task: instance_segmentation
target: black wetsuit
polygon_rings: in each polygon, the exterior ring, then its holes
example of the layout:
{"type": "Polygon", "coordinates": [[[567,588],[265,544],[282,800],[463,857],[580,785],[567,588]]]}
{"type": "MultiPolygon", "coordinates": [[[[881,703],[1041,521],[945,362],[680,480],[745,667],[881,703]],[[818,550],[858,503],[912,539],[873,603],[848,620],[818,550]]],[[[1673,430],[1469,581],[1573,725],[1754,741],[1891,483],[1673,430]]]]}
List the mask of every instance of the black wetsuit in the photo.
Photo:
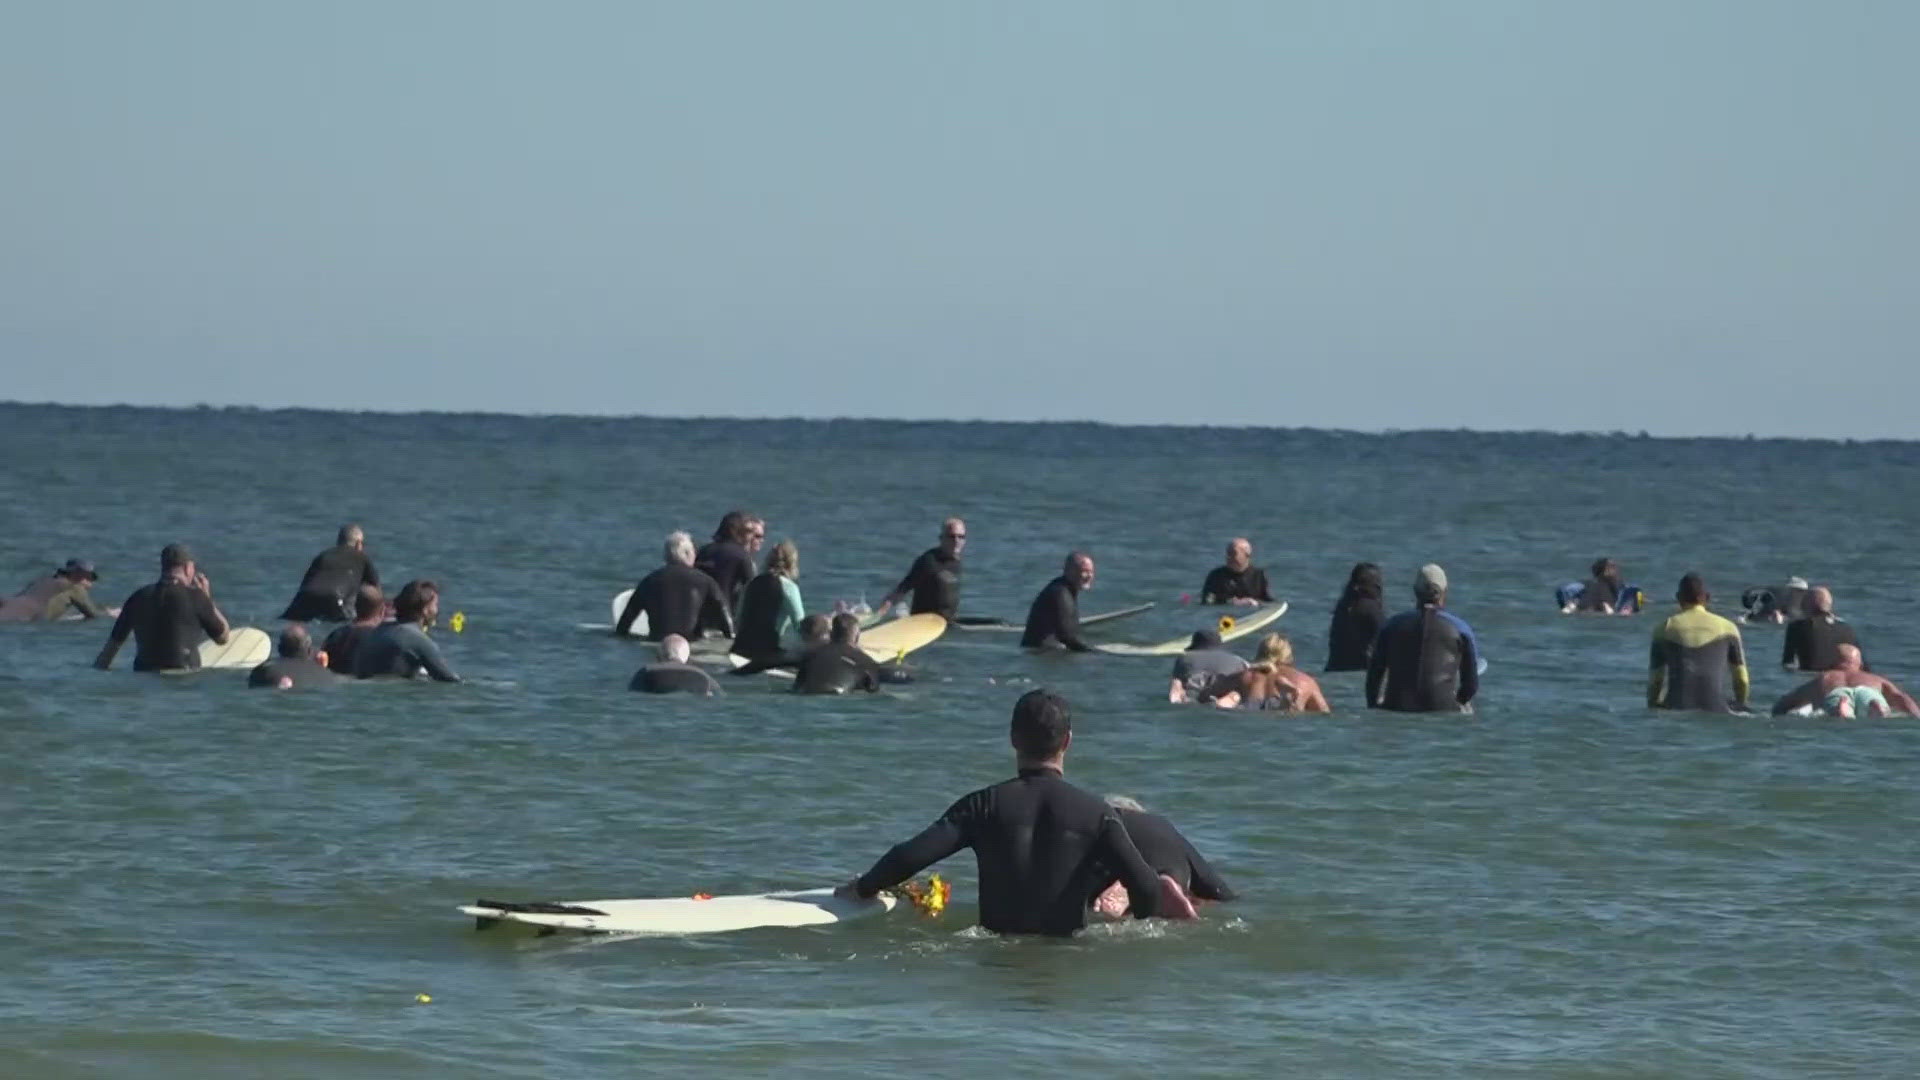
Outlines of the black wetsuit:
{"type": "Polygon", "coordinates": [[[132,633],[137,649],[133,664],[134,671],[161,671],[199,668],[198,645],[225,632],[216,608],[207,592],[179,582],[165,580],[141,587],[127,599],[110,633],[111,642],[122,643],[132,633]]]}
{"type": "Polygon", "coordinates": [[[280,617],[292,621],[351,621],[354,600],[362,584],[380,585],[380,578],[370,559],[365,552],[350,545],[338,545],[324,551],[314,558],[306,571],[297,593],[280,617]]]}
{"type": "MultiPolygon", "coordinates": [[[[1167,818],[1149,812],[1126,809],[1115,810],[1143,859],[1158,873],[1172,878],[1194,899],[1231,902],[1237,895],[1167,818]]],[[[1100,892],[1116,879],[1110,877],[1100,892]]]]}
{"type": "Polygon", "coordinates": [[[799,664],[792,687],[793,692],[813,694],[842,693],[855,690],[877,691],[884,677],[877,662],[857,646],[842,642],[830,642],[806,653],[799,664]]]}
{"type": "Polygon", "coordinates": [[[461,678],[447,666],[437,646],[417,622],[390,622],[378,627],[364,639],[356,650],[354,674],[361,678],[384,676],[412,677],[422,671],[438,682],[460,682],[461,678]]]}
{"type": "Polygon", "coordinates": [[[1597,612],[1617,608],[1624,585],[1620,581],[1604,578],[1593,578],[1584,583],[1581,593],[1575,603],[1575,610],[1581,612],[1597,612]]]}
{"type": "Polygon", "coordinates": [[[331,631],[320,649],[326,653],[328,669],[342,675],[353,675],[357,650],[366,639],[379,626],[350,623],[337,627],[331,631]]]}
{"type": "MultiPolygon", "coordinates": [[[[713,540],[697,552],[693,567],[711,577],[719,587],[723,608],[729,615],[737,609],[743,592],[757,573],[753,557],[742,544],[729,539],[713,540]]],[[[701,626],[703,630],[727,633],[731,637],[730,623],[722,623],[716,614],[710,611],[702,615],[701,626]]]]}
{"type": "Polygon", "coordinates": [[[957,555],[948,556],[937,546],[920,554],[895,589],[895,593],[912,592],[910,614],[935,613],[951,621],[956,619],[962,573],[962,559],[957,555]]]}
{"type": "Polygon", "coordinates": [[[1367,672],[1366,697],[1369,706],[1407,712],[1456,712],[1472,701],[1477,691],[1477,641],[1468,625],[1452,613],[1433,605],[1425,605],[1390,619],[1378,636],[1367,672]],[[1386,683],[1384,695],[1380,690],[1383,677],[1386,683]]]}
{"type": "Polygon", "coordinates": [[[782,576],[772,573],[762,573],[748,582],[740,599],[731,652],[752,659],[781,652],[781,640],[778,630],[781,618],[786,609],[787,595],[782,576]]]}
{"type": "Polygon", "coordinates": [[[643,610],[648,616],[648,640],[659,641],[672,633],[694,641],[702,636],[703,616],[727,636],[732,636],[732,622],[726,597],[712,577],[698,569],[674,563],[655,570],[637,584],[616,625],[616,633],[624,635],[643,610]]]}
{"type": "MultiPolygon", "coordinates": [[[[1853,629],[1849,624],[1829,615],[1811,615],[1786,625],[1781,664],[1786,667],[1796,667],[1802,671],[1818,672],[1831,670],[1840,666],[1839,646],[1843,644],[1859,645],[1853,629]]],[[[1866,668],[1863,654],[1863,670],[1871,670],[1866,668]]]]}
{"type": "Polygon", "coordinates": [[[709,696],[723,694],[722,689],[705,671],[689,663],[662,661],[641,668],[634,675],[629,685],[630,690],[659,694],[678,692],[709,696]]]}
{"type": "Polygon", "coordinates": [[[1078,586],[1064,575],[1051,580],[1036,597],[1030,609],[1021,643],[1022,647],[1037,648],[1059,645],[1074,651],[1090,651],[1090,647],[1081,638],[1077,604],[1078,586]]]}
{"type": "Polygon", "coordinates": [[[1209,572],[1202,586],[1200,602],[1204,604],[1224,604],[1236,599],[1250,598],[1263,603],[1272,602],[1267,578],[1263,569],[1250,565],[1236,572],[1223,564],[1209,572]]]}
{"type": "Polygon", "coordinates": [[[1379,632],[1386,620],[1383,603],[1380,597],[1362,594],[1347,594],[1336,605],[1329,629],[1326,671],[1362,671],[1368,668],[1379,632]]]}
{"type": "Polygon", "coordinates": [[[250,687],[277,687],[280,679],[284,677],[291,679],[294,688],[333,684],[342,681],[342,676],[330,670],[310,657],[276,657],[259,665],[250,672],[248,683],[250,687]]]}
{"type": "Polygon", "coordinates": [[[1141,854],[1115,811],[1096,796],[1065,781],[1058,771],[1048,768],[1021,769],[1018,777],[964,796],[919,835],[894,847],[855,882],[859,895],[868,896],[895,885],[963,848],[972,847],[977,863],[981,926],[993,932],[1071,935],[1086,926],[1088,906],[1110,880],[1124,882],[1135,918],[1159,914],[1159,877],[1141,854]]]}
{"type": "Polygon", "coordinates": [[[1709,611],[1702,604],[1683,608],[1655,627],[1650,648],[1648,699],[1649,707],[1716,712],[1744,710],[1750,693],[1750,681],[1740,631],[1733,622],[1709,611]]]}

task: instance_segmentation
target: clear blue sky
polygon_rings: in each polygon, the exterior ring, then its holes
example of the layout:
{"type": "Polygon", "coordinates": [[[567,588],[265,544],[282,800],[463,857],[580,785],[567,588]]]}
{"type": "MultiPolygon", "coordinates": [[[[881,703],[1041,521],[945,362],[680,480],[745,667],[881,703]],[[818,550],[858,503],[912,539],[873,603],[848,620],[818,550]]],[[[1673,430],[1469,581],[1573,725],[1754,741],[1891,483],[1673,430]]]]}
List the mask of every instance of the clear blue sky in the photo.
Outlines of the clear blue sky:
{"type": "Polygon", "coordinates": [[[1015,3],[70,2],[11,4],[0,37],[0,397],[19,400],[692,415],[1049,419],[1383,428],[1452,427],[1920,437],[1920,120],[1920,3],[1792,2],[1015,3]]]}

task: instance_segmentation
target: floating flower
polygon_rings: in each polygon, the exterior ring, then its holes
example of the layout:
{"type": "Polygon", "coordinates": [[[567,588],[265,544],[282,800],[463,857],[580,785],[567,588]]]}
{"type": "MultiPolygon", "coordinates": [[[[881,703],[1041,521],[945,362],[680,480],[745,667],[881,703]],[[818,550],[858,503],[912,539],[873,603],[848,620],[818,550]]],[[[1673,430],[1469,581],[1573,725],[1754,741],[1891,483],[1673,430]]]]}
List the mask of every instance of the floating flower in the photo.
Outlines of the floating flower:
{"type": "Polygon", "coordinates": [[[1229,632],[1235,627],[1235,620],[1229,615],[1222,615],[1218,621],[1218,628],[1220,633],[1224,634],[1229,632]]]}
{"type": "Polygon", "coordinates": [[[458,611],[454,613],[449,621],[449,627],[454,633],[458,634],[463,632],[466,620],[463,612],[458,611]]]}

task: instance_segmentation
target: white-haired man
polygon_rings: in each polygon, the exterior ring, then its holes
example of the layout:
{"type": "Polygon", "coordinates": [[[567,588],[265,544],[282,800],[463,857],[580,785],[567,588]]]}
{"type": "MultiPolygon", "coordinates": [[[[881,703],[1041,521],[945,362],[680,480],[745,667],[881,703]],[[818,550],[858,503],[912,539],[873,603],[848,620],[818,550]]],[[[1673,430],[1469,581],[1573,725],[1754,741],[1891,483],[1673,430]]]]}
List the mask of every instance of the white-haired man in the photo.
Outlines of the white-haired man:
{"type": "Polygon", "coordinates": [[[695,549],[689,533],[677,531],[668,536],[664,545],[664,564],[644,578],[635,587],[614,628],[615,636],[624,636],[643,611],[647,619],[646,639],[657,642],[676,634],[690,641],[700,639],[703,612],[712,626],[720,627],[727,638],[732,636],[732,619],[723,593],[712,577],[694,567],[695,549]]]}

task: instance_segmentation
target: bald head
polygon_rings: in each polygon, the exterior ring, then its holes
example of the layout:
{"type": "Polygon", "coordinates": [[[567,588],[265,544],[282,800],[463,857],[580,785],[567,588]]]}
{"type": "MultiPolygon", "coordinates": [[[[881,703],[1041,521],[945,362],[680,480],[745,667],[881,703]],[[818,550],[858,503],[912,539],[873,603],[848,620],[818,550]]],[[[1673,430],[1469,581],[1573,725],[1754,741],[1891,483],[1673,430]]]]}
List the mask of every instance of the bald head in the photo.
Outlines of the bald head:
{"type": "Polygon", "coordinates": [[[1807,595],[1807,604],[1810,611],[1815,614],[1827,615],[1833,612],[1833,599],[1830,589],[1824,586],[1819,586],[1811,589],[1807,595]]]}
{"type": "Polygon", "coordinates": [[[677,634],[669,634],[658,644],[660,658],[670,662],[685,663],[690,660],[690,645],[686,638],[677,634]]]}
{"type": "Polygon", "coordinates": [[[348,524],[341,527],[337,535],[337,541],[338,545],[360,548],[364,547],[364,534],[362,528],[356,524],[348,524]]]}
{"type": "Polygon", "coordinates": [[[278,645],[278,653],[282,658],[298,659],[310,656],[312,652],[312,642],[309,632],[303,624],[295,623],[285,628],[280,635],[278,645]]]}
{"type": "Polygon", "coordinates": [[[1836,670],[1853,672],[1862,670],[1862,655],[1860,650],[1855,644],[1843,643],[1837,646],[1838,664],[1836,670]]]}

